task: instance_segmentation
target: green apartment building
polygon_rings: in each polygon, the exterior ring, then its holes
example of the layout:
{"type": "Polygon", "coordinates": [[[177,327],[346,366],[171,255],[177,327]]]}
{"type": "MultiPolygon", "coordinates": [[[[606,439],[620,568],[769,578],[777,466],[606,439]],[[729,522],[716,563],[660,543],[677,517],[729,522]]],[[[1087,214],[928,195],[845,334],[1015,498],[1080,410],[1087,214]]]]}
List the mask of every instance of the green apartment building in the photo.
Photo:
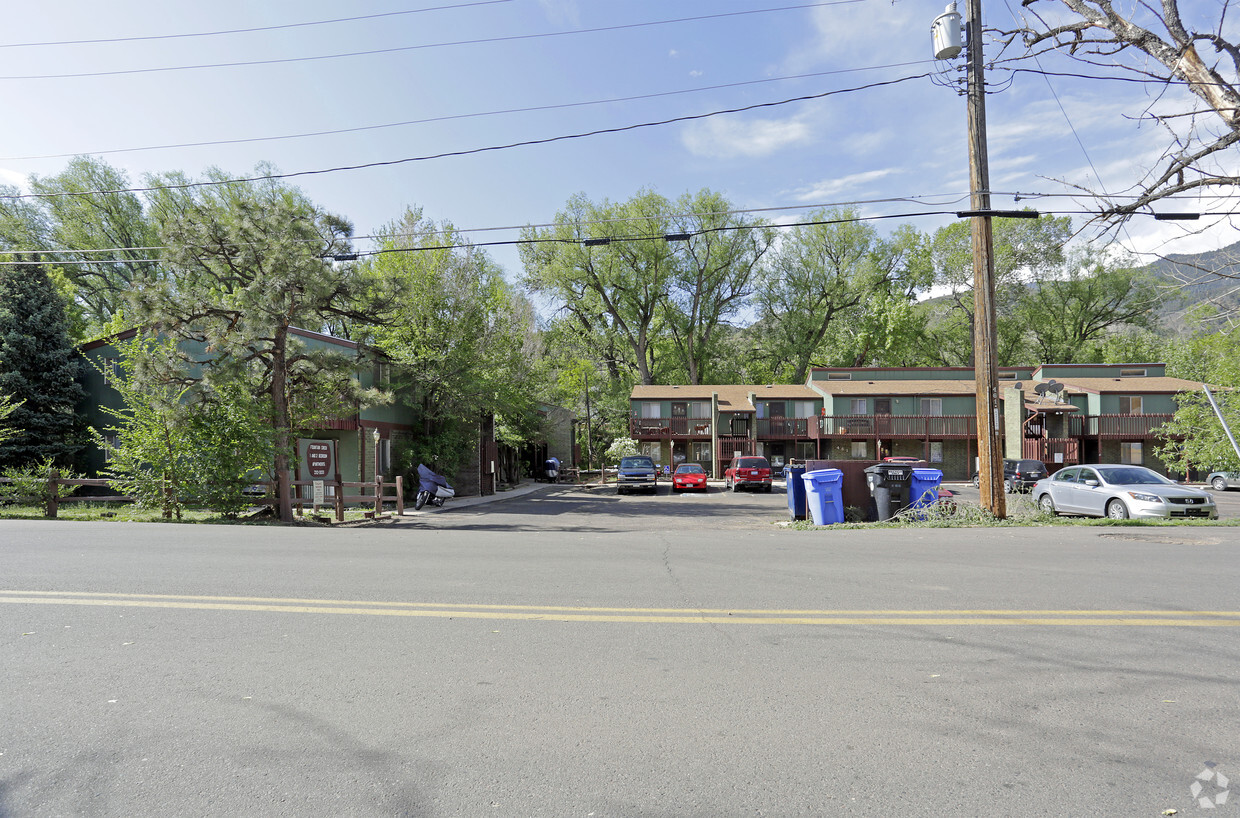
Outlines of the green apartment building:
{"type": "MultiPolygon", "coordinates": [[[[976,464],[976,387],[972,368],[865,368],[823,367],[813,369],[805,385],[635,386],[631,394],[630,433],[641,451],[665,466],[697,461],[719,478],[733,457],[743,454],[764,454],[777,468],[789,460],[878,460],[886,456],[916,456],[943,470],[946,480],[967,480],[976,464]]],[[[1004,456],[1043,460],[1051,471],[1068,464],[1087,462],[1125,462],[1166,470],[1151,451],[1159,440],[1158,429],[1176,411],[1175,394],[1202,389],[1202,383],[1167,377],[1164,363],[1044,365],[999,369],[1004,456]]]]}

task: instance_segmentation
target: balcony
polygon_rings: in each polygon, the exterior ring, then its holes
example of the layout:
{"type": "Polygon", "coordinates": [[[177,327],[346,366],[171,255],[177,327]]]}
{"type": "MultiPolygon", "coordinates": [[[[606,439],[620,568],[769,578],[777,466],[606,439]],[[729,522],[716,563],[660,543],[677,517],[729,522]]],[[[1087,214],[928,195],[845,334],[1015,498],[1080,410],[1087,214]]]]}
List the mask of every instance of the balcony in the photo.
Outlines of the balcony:
{"type": "Polygon", "coordinates": [[[1083,436],[1111,439],[1131,439],[1135,438],[1146,439],[1159,437],[1158,428],[1173,418],[1172,414],[1150,414],[1134,415],[1105,414],[1083,417],[1083,436]]]}
{"type": "Polygon", "coordinates": [[[670,418],[630,418],[630,437],[643,440],[662,439],[709,439],[711,435],[711,419],[672,417],[670,418]]]}
{"type": "Polygon", "coordinates": [[[757,435],[759,440],[785,440],[789,439],[804,440],[809,439],[809,427],[811,419],[803,418],[758,418],[757,423],[757,435]]]}
{"type": "Polygon", "coordinates": [[[884,415],[838,415],[818,417],[810,426],[810,438],[815,439],[867,436],[888,439],[896,438],[939,439],[976,437],[976,418],[972,416],[906,416],[884,415]]]}

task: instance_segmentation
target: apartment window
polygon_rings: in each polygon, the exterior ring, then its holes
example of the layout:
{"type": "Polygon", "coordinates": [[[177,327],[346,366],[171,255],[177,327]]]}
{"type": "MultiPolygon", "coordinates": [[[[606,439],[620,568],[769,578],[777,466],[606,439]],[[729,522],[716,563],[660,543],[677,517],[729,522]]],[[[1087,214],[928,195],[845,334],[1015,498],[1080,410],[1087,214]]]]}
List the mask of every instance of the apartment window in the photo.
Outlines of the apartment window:
{"type": "Polygon", "coordinates": [[[1016,372],[998,372],[998,380],[1016,380],[1016,372]]]}
{"type": "Polygon", "coordinates": [[[692,443],[692,461],[701,464],[709,464],[712,460],[711,444],[707,442],[692,443]]]}
{"type": "Polygon", "coordinates": [[[868,442],[863,440],[859,441],[855,440],[851,442],[851,457],[854,459],[866,459],[868,455],[868,442]]]}
{"type": "Polygon", "coordinates": [[[650,457],[657,465],[661,459],[661,447],[659,441],[644,441],[639,444],[639,454],[650,457]]]}
{"type": "Polygon", "coordinates": [[[1141,396],[1119,396],[1119,410],[1120,414],[1126,414],[1137,415],[1142,414],[1143,403],[1141,396]]]}
{"type": "Polygon", "coordinates": [[[122,372],[119,359],[108,357],[102,358],[102,375],[106,384],[112,384],[120,377],[122,372]]]}
{"type": "Polygon", "coordinates": [[[711,416],[711,404],[708,402],[693,402],[689,404],[689,417],[695,419],[709,419],[711,416]]]}
{"type": "Polygon", "coordinates": [[[650,419],[661,417],[661,402],[643,402],[641,407],[642,417],[650,419]]]}
{"type": "Polygon", "coordinates": [[[380,439],[378,443],[376,472],[380,474],[387,474],[391,468],[391,456],[392,448],[390,439],[380,439]]]}
{"type": "Polygon", "coordinates": [[[930,458],[929,462],[934,463],[943,463],[943,441],[931,441],[929,445],[930,447],[930,458]]]}
{"type": "Polygon", "coordinates": [[[1120,369],[1120,377],[1145,377],[1147,374],[1147,370],[1143,368],[1130,368],[1126,369],[1120,369]]]}
{"type": "Polygon", "coordinates": [[[852,380],[852,373],[840,372],[830,372],[826,375],[828,380],[852,380]]]}
{"type": "Polygon", "coordinates": [[[813,401],[795,401],[793,404],[793,417],[800,418],[807,418],[817,416],[816,403],[813,401]]]}
{"type": "Polygon", "coordinates": [[[920,401],[921,415],[926,416],[940,416],[943,414],[942,407],[942,398],[922,398],[920,401]]]}
{"type": "Polygon", "coordinates": [[[868,413],[868,404],[867,399],[862,398],[851,399],[851,414],[856,415],[864,415],[868,413]]]}
{"type": "Polygon", "coordinates": [[[119,434],[105,434],[104,439],[103,453],[106,463],[111,463],[115,455],[115,450],[119,448],[121,443],[119,434]]]}
{"type": "Polygon", "coordinates": [[[380,361],[375,363],[374,372],[374,382],[376,387],[381,388],[389,388],[391,380],[391,367],[390,363],[380,361]]]}
{"type": "Polygon", "coordinates": [[[1135,465],[1143,465],[1143,446],[1142,442],[1120,442],[1120,462],[1124,464],[1135,465]]]}

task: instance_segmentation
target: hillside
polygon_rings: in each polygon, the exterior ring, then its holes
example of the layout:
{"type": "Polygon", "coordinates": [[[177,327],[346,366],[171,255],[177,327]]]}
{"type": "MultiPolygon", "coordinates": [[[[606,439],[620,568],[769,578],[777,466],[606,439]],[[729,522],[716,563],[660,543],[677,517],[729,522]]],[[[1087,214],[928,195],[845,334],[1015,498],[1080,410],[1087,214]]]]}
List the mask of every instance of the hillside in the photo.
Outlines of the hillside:
{"type": "Polygon", "coordinates": [[[1179,334],[1186,329],[1185,313],[1206,304],[1214,306],[1220,313],[1240,313],[1240,242],[1219,250],[1191,255],[1172,255],[1145,267],[1165,289],[1168,296],[1160,312],[1165,331],[1179,334]]]}

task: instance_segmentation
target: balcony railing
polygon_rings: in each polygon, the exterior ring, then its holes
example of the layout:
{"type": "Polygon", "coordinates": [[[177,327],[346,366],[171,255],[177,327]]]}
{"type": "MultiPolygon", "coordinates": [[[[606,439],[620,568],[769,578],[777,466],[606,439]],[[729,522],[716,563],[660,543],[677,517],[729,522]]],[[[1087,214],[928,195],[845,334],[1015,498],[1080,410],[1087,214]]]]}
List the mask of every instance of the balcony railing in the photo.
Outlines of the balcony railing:
{"type": "Polygon", "coordinates": [[[1049,438],[1045,439],[1023,439],[1022,444],[1022,458],[1038,460],[1051,465],[1065,465],[1076,464],[1080,462],[1080,444],[1078,440],[1063,438],[1049,438]]]}
{"type": "Polygon", "coordinates": [[[867,436],[890,438],[906,437],[923,439],[940,438],[960,438],[976,436],[976,418],[972,416],[906,416],[884,415],[836,415],[819,417],[810,427],[811,437],[821,438],[867,436]]]}
{"type": "Polygon", "coordinates": [[[710,419],[672,417],[670,418],[630,418],[630,436],[637,438],[658,438],[667,439],[675,437],[710,439],[712,425],[710,419]]]}
{"type": "Polygon", "coordinates": [[[1084,420],[1084,434],[1091,437],[1112,438],[1150,438],[1157,437],[1156,429],[1174,418],[1172,414],[1154,414],[1132,415],[1105,414],[1087,416],[1084,420]]]}
{"type": "Polygon", "coordinates": [[[810,419],[804,418],[758,418],[757,423],[757,434],[759,439],[808,439],[809,434],[808,430],[810,419]]]}

